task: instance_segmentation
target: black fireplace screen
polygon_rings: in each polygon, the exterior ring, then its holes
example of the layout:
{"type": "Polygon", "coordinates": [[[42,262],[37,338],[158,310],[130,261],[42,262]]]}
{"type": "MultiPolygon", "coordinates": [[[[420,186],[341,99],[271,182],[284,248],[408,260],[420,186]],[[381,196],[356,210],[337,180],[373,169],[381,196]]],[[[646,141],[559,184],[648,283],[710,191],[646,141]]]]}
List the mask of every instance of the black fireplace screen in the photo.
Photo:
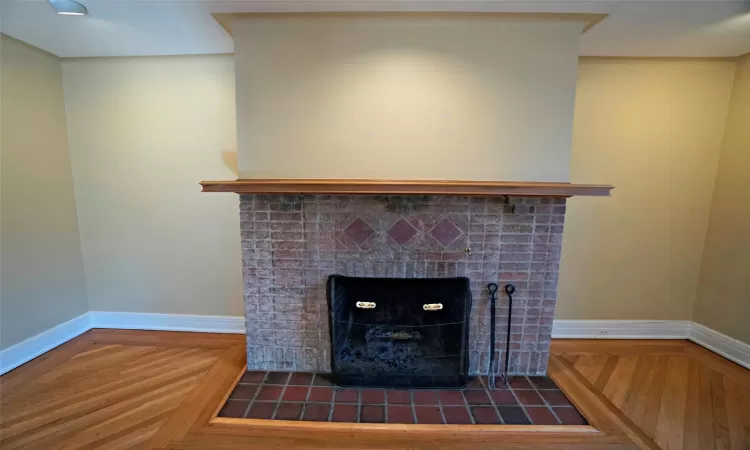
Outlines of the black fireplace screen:
{"type": "Polygon", "coordinates": [[[412,279],[347,277],[336,275],[329,277],[327,285],[332,351],[332,380],[341,385],[395,387],[459,387],[466,384],[468,372],[468,323],[471,306],[471,295],[468,278],[412,279]]]}

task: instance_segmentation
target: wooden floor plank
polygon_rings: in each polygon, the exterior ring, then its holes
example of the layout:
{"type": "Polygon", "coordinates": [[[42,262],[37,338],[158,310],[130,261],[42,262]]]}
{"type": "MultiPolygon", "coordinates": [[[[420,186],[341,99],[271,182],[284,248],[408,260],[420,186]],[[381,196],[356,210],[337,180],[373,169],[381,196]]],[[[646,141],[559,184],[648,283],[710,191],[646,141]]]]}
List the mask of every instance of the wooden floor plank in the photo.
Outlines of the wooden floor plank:
{"type": "Polygon", "coordinates": [[[141,445],[157,431],[215,363],[219,351],[210,347],[190,348],[178,344],[170,348],[161,335],[155,340],[159,345],[132,345],[113,342],[98,345],[87,332],[75,340],[50,352],[39,360],[35,360],[0,378],[0,448],[9,450],[15,448],[52,450],[62,448],[130,448],[141,445]],[[16,382],[22,376],[24,383],[16,382]],[[6,389],[12,385],[17,389],[6,389]]]}
{"type": "Polygon", "coordinates": [[[216,363],[206,375],[205,380],[184,399],[179,408],[158,431],[145,445],[145,449],[160,449],[165,447],[172,441],[182,439],[194,424],[202,418],[206,421],[211,418],[206,415],[213,415],[219,404],[236,380],[239,373],[246,367],[244,346],[233,346],[222,351],[216,363]]]}
{"type": "Polygon", "coordinates": [[[690,359],[688,366],[687,380],[686,403],[685,412],[683,418],[683,423],[684,429],[682,446],[684,450],[700,450],[699,443],[699,434],[700,428],[698,412],[700,407],[699,386],[699,363],[693,359],[690,359]]]}
{"type": "Polygon", "coordinates": [[[654,372],[653,382],[649,388],[647,400],[644,415],[640,418],[636,418],[643,431],[653,439],[656,435],[657,429],[657,420],[660,413],[662,404],[661,400],[663,395],[668,366],[669,356],[658,356],[654,372]]]}
{"type": "Polygon", "coordinates": [[[724,377],[724,381],[725,392],[732,393],[725,397],[727,404],[727,413],[729,433],[731,445],[730,448],[750,449],[750,391],[744,391],[730,379],[724,377]]]}
{"type": "Polygon", "coordinates": [[[710,380],[712,405],[714,416],[713,431],[716,450],[731,450],[726,400],[724,386],[724,381],[725,377],[720,373],[712,370],[710,380]]]}
{"type": "Polygon", "coordinates": [[[635,423],[647,435],[663,449],[707,450],[716,449],[750,449],[750,395],[750,371],[688,341],[650,342],[633,342],[640,352],[627,348],[629,341],[621,342],[583,341],[576,344],[569,342],[552,345],[553,352],[569,361],[575,355],[576,363],[570,365],[635,423]],[[633,357],[637,361],[631,376],[633,357]],[[613,357],[618,362],[613,366],[613,357]],[[602,365],[602,358],[608,361],[602,365]]]}
{"type": "Polygon", "coordinates": [[[664,450],[681,450],[683,445],[683,428],[687,389],[688,359],[682,356],[669,356],[668,361],[664,392],[662,396],[660,410],[657,420],[657,432],[654,438],[657,444],[664,450]]]}
{"type": "Polygon", "coordinates": [[[626,355],[617,357],[616,365],[612,371],[608,381],[604,383],[604,388],[600,389],[603,394],[619,408],[623,408],[628,391],[632,385],[632,380],[640,356],[626,355]]]}
{"type": "Polygon", "coordinates": [[[0,449],[105,449],[148,448],[203,449],[326,448],[367,449],[398,448],[427,449],[596,449],[657,448],[657,441],[664,449],[750,449],[750,372],[687,341],[603,341],[579,340],[553,341],[549,374],[594,427],[566,427],[564,434],[549,427],[525,427],[522,433],[512,426],[485,428],[475,425],[454,428],[421,429],[417,426],[399,425],[370,428],[355,424],[341,426],[297,422],[214,419],[216,413],[244,368],[244,336],[234,335],[116,330],[93,330],[0,378],[0,449]]]}

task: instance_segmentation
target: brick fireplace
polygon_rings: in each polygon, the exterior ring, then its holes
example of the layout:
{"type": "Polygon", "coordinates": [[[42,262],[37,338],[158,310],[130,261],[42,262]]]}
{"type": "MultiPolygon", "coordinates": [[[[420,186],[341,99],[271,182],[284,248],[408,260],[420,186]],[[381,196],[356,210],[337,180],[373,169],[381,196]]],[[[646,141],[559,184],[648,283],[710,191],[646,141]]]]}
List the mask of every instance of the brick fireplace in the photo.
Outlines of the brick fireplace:
{"type": "MultiPolygon", "coordinates": [[[[556,296],[565,207],[565,198],[545,197],[358,195],[245,195],[240,195],[240,210],[248,366],[252,370],[330,371],[330,349],[326,286],[327,277],[334,274],[365,277],[432,278],[465,276],[470,279],[473,303],[470,315],[469,348],[469,374],[487,374],[489,365],[489,306],[486,288],[488,283],[514,283],[517,288],[514,298],[510,366],[511,374],[542,375],[546,373],[556,296]]],[[[498,330],[495,349],[502,353],[505,348],[505,330],[508,314],[506,298],[501,297],[497,314],[498,330]]]]}

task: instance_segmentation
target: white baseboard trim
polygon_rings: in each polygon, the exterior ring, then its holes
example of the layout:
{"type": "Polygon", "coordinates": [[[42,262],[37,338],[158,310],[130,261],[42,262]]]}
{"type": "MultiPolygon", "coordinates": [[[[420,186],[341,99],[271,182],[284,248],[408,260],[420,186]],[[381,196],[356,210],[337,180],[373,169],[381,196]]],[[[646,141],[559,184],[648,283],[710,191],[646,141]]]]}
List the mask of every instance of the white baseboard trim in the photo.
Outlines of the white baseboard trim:
{"type": "Polygon", "coordinates": [[[712,329],[692,321],[690,331],[689,340],[698,344],[746,368],[750,369],[750,345],[722,334],[712,329]]]}
{"type": "Polygon", "coordinates": [[[63,344],[87,331],[91,328],[89,313],[85,313],[66,322],[62,323],[39,334],[14,345],[4,350],[0,351],[0,375],[4,374],[29,361],[63,344]]]}
{"type": "Polygon", "coordinates": [[[245,320],[243,316],[214,316],[144,313],[118,312],[91,311],[91,328],[131,329],[144,330],[178,331],[245,334],[245,320]]]}
{"type": "MultiPolygon", "coordinates": [[[[142,313],[91,311],[4,350],[0,351],[0,375],[9,371],[93,328],[203,332],[245,334],[244,316],[212,316],[142,313]]],[[[611,320],[554,320],[552,338],[611,339],[688,339],[720,355],[750,369],[750,345],[738,341],[704,326],[690,321],[658,321],[636,320],[629,321],[611,320]]]]}
{"type": "Polygon", "coordinates": [[[552,338],[608,339],[687,339],[690,335],[691,321],[683,321],[617,320],[553,320],[552,338]]]}

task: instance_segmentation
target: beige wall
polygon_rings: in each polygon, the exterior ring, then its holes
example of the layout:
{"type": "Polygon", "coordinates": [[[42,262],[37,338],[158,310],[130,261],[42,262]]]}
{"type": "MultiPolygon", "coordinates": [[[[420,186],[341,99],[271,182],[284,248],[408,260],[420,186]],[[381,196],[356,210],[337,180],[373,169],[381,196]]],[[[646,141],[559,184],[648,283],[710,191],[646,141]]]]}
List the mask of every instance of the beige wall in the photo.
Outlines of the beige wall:
{"type": "Polygon", "coordinates": [[[693,320],[729,336],[750,344],[750,248],[750,55],[746,55],[738,62],[719,166],[705,246],[697,300],[693,320]]]}
{"type": "Polygon", "coordinates": [[[238,19],[233,25],[236,65],[239,167],[242,178],[344,178],[568,181],[578,48],[583,22],[525,20],[480,16],[333,16],[238,19]]]}
{"type": "MultiPolygon", "coordinates": [[[[232,56],[199,56],[77,60],[64,62],[64,81],[84,258],[92,310],[241,315],[242,306],[237,196],[227,194],[201,194],[196,182],[202,179],[232,179],[235,175],[228,167],[223,152],[235,150],[232,56]]],[[[613,198],[571,198],[566,227],[557,318],[566,319],[691,319],[714,181],[734,73],[733,62],[582,59],[577,87],[571,179],[581,182],[606,182],[616,185],[613,198]]]]}
{"type": "Polygon", "coordinates": [[[580,182],[606,182],[615,185],[612,198],[574,198],[569,201],[564,238],[557,312],[558,319],[691,319],[722,138],[734,73],[734,63],[719,61],[582,59],[576,97],[571,179],[580,182]]]}
{"type": "Polygon", "coordinates": [[[66,60],[63,64],[64,89],[87,287],[92,310],[219,315],[242,315],[242,291],[238,196],[202,194],[198,182],[203,179],[231,179],[236,177],[233,152],[235,148],[234,67],[232,55],[66,60]]]}
{"type": "Polygon", "coordinates": [[[60,60],[54,56],[3,35],[0,44],[2,48],[1,161],[2,199],[1,247],[0,349],[6,348],[86,312],[88,308],[87,301],[66,132],[60,60]]]}

